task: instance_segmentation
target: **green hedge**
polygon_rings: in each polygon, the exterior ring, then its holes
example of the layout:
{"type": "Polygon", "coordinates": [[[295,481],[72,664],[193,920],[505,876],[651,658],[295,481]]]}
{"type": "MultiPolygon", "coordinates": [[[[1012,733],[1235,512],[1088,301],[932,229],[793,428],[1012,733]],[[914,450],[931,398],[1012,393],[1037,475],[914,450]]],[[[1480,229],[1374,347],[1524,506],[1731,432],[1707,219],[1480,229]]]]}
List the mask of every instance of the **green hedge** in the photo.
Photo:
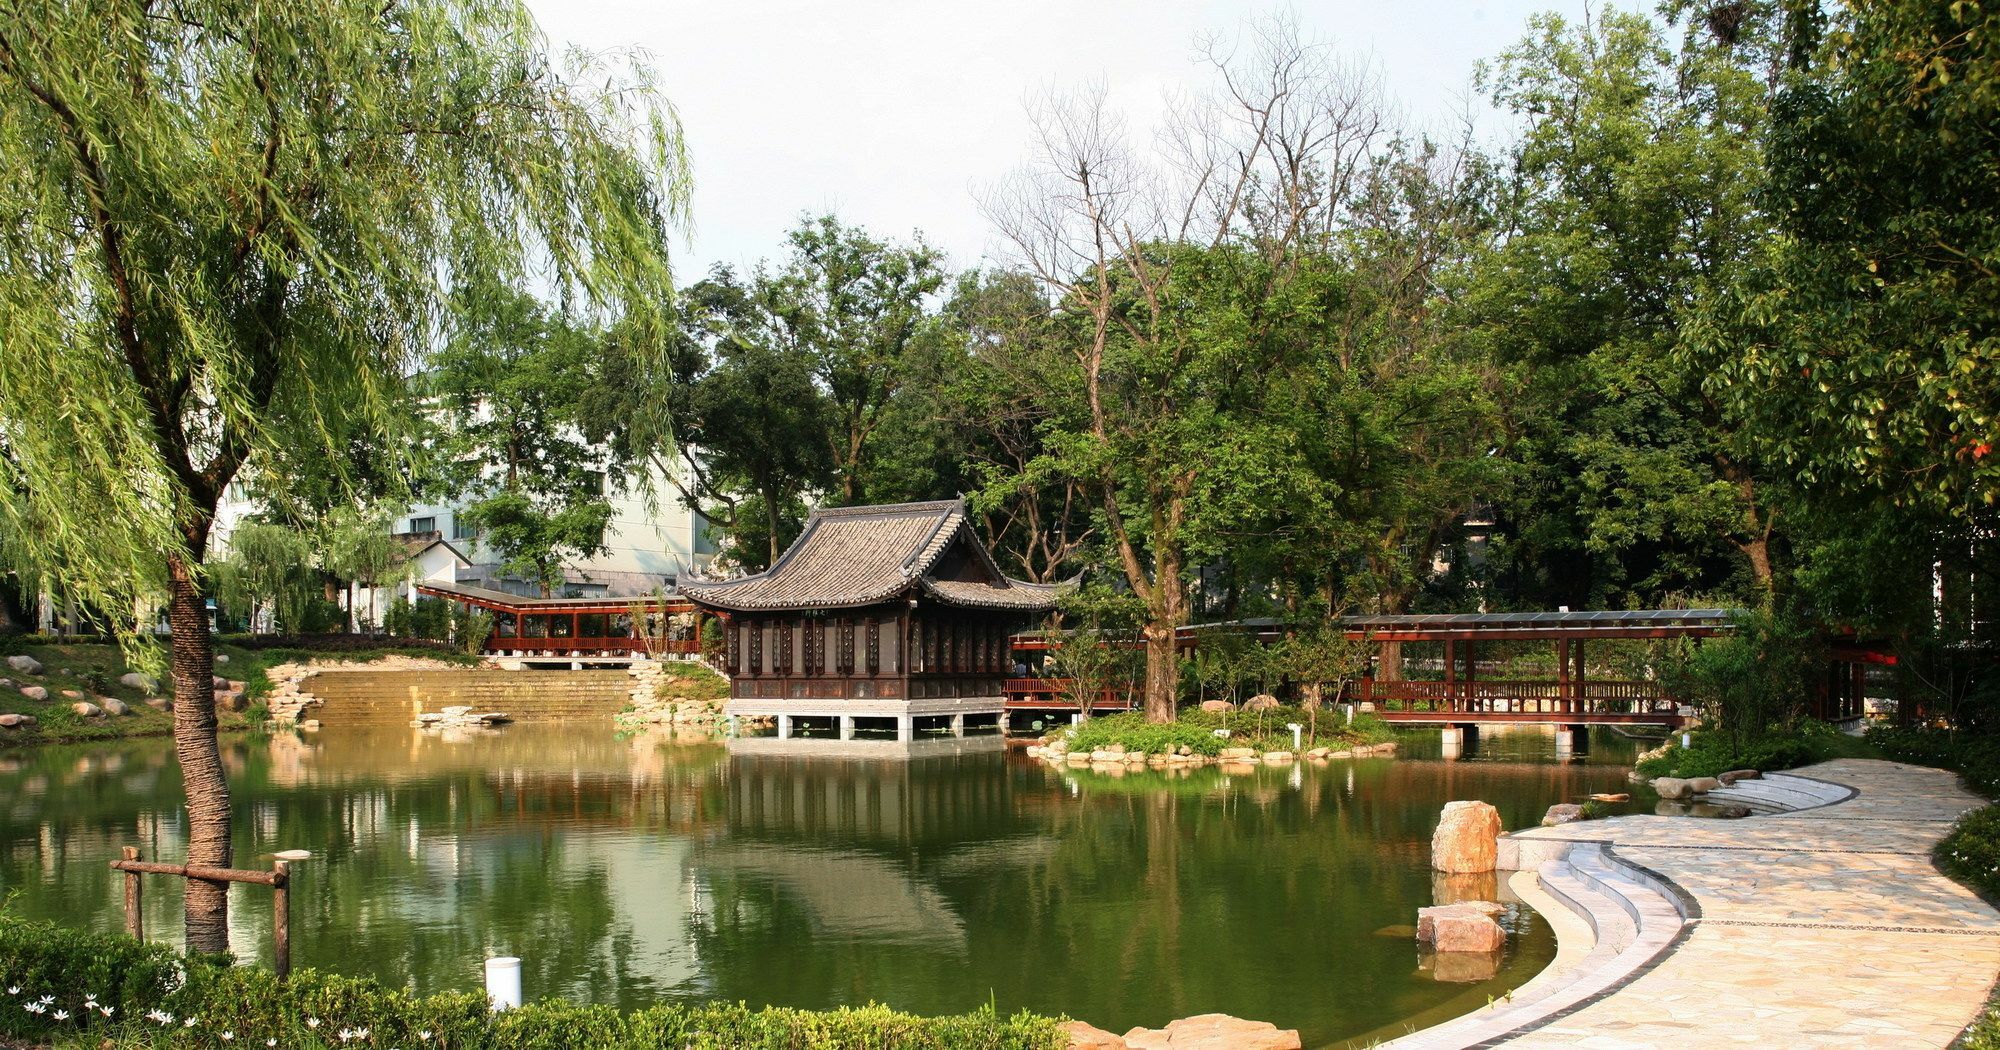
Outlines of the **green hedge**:
{"type": "MultiPolygon", "coordinates": [[[[1139,711],[1093,717],[1069,733],[1072,751],[1098,750],[1117,743],[1130,752],[1161,753],[1186,745],[1195,753],[1214,756],[1227,747],[1252,747],[1262,750],[1290,750],[1293,745],[1288,723],[1312,726],[1311,716],[1297,707],[1280,707],[1259,713],[1235,709],[1225,712],[1207,712],[1184,708],[1173,723],[1150,723],[1139,711]],[[1230,731],[1227,739],[1215,735],[1216,729],[1230,731]]],[[[1395,739],[1389,724],[1372,715],[1359,715],[1350,726],[1339,711],[1323,710],[1318,714],[1316,739],[1306,741],[1303,747],[1326,746],[1338,749],[1395,739]]]]}
{"type": "Polygon", "coordinates": [[[1149,723],[1139,711],[1093,717],[1074,729],[1069,737],[1072,751],[1093,751],[1117,744],[1132,752],[1164,753],[1186,745],[1195,753],[1213,756],[1225,746],[1225,741],[1213,735],[1210,729],[1181,722],[1169,723],[1149,723]]]}
{"type": "Polygon", "coordinates": [[[1003,1019],[989,1007],[961,1016],[922,1018],[878,1006],[817,1011],[724,1004],[664,1004],[630,1012],[552,1000],[493,1015],[476,992],[418,996],[370,981],[300,970],[282,984],[269,971],[223,965],[123,938],[0,917],[0,1036],[55,1047],[155,1047],[182,1050],[258,1050],[269,1046],[329,1050],[660,1050],[666,1048],[781,1050],[901,1050],[1057,1050],[1065,1045],[1059,1020],[1023,1013],[1003,1019]]]}
{"type": "Polygon", "coordinates": [[[1843,733],[1826,723],[1804,718],[1788,736],[1775,733],[1738,742],[1728,734],[1711,731],[1695,731],[1688,749],[1673,743],[1664,755],[1639,762],[1636,771],[1650,777],[1668,776],[1684,778],[1711,777],[1736,769],[1754,769],[1767,772],[1785,770],[1841,757],[1873,757],[1877,751],[1871,743],[1843,733]]]}
{"type": "Polygon", "coordinates": [[[1945,838],[1934,847],[1933,856],[1940,871],[1969,886],[1991,901],[2000,901],[2000,804],[1972,811],[1959,820],[1945,838]]]}

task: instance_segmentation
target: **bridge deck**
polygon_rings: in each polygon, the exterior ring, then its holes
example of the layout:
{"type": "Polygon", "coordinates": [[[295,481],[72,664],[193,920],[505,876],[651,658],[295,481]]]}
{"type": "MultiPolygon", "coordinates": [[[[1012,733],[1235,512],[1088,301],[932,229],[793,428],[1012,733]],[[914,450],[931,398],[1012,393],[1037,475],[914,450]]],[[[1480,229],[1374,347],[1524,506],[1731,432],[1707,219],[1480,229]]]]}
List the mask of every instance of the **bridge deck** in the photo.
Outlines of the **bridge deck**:
{"type": "Polygon", "coordinates": [[[1496,724],[1543,724],[1586,725],[1601,724],[1656,725],[1678,728],[1686,720],[1675,712],[1586,712],[1477,710],[1468,711],[1377,711],[1378,717],[1395,724],[1428,725],[1496,724]]]}

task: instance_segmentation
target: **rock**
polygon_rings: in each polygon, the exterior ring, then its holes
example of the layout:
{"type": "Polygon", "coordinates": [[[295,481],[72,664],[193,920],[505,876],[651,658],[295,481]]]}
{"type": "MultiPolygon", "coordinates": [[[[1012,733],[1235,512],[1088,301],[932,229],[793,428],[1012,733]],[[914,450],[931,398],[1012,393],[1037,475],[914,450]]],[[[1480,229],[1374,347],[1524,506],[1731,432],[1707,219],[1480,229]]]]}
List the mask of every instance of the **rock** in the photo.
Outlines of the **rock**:
{"type": "Polygon", "coordinates": [[[1079,752],[1070,752],[1064,758],[1067,764],[1074,767],[1088,766],[1091,762],[1091,753],[1079,752]]]}
{"type": "Polygon", "coordinates": [[[472,712],[473,707],[464,705],[455,705],[451,706],[447,706],[441,709],[443,714],[447,719],[458,718],[468,715],[472,712]]]}
{"type": "Polygon", "coordinates": [[[1497,839],[1502,830],[1501,817],[1492,805],[1478,801],[1454,801],[1446,804],[1432,841],[1432,866],[1434,870],[1458,873],[1494,871],[1497,858],[1497,839]]]}
{"type": "Polygon", "coordinates": [[[1588,797],[1593,801],[1612,803],[1625,802],[1629,801],[1631,796],[1627,793],[1594,793],[1588,797]]]}
{"type": "Polygon", "coordinates": [[[1703,794],[1720,789],[1722,785],[1720,779],[1713,777],[1699,777],[1691,779],[1688,783],[1689,789],[1693,794],[1703,794]]]}
{"type": "Polygon", "coordinates": [[[1122,759],[1122,753],[1115,754],[1107,750],[1097,750],[1089,753],[1088,760],[1097,763],[1110,763],[1122,759]]]}
{"type": "Polygon", "coordinates": [[[1353,750],[1339,750],[1329,753],[1328,759],[1350,759],[1355,757],[1353,750]]]}
{"type": "Polygon", "coordinates": [[[213,663],[217,665],[225,665],[230,662],[230,658],[228,654],[224,653],[215,653],[213,656],[213,663]]]}
{"type": "Polygon", "coordinates": [[[144,703],[149,707],[164,712],[172,710],[172,701],[164,697],[152,696],[145,698],[144,703]]]}
{"type": "MultiPolygon", "coordinates": [[[[1433,903],[1437,905],[1472,904],[1485,908],[1488,902],[1496,900],[1500,892],[1501,872],[1461,874],[1433,872],[1431,878],[1433,903]]],[[[1411,927],[1406,937],[1413,936],[1415,927],[1411,927]]]]}
{"type": "Polygon", "coordinates": [[[14,713],[0,714],[0,726],[8,729],[31,727],[35,725],[37,721],[32,716],[14,713]]]}
{"type": "Polygon", "coordinates": [[[1585,819],[1584,811],[1582,806],[1574,803],[1555,804],[1549,808],[1542,822],[1542,826],[1551,827],[1585,819]]]}
{"type": "Polygon", "coordinates": [[[100,717],[104,712],[96,705],[86,701],[77,701],[71,705],[71,710],[77,715],[88,718],[100,717]]]}
{"type": "Polygon", "coordinates": [[[1483,905],[1496,908],[1487,901],[1419,908],[1416,939],[1439,952],[1493,952],[1504,947],[1505,931],[1483,905]]]}
{"type": "Polygon", "coordinates": [[[1262,759],[1264,763],[1272,765],[1286,764],[1295,761],[1295,753],[1288,751],[1271,751],[1263,754],[1262,759]]]}
{"type": "Polygon", "coordinates": [[[1761,772],[1753,769],[1743,769],[1723,772],[1717,778],[1723,786],[1732,785],[1741,780],[1755,780],[1763,778],[1761,772]]]}
{"type": "Polygon", "coordinates": [[[102,709],[108,714],[114,716],[124,716],[131,713],[131,708],[120,699],[109,697],[99,697],[102,709]]]}
{"type": "Polygon", "coordinates": [[[1235,747],[1237,748],[1222,748],[1217,757],[1224,761],[1243,761],[1252,760],[1258,757],[1258,752],[1252,748],[1235,747]]]}
{"type": "Polygon", "coordinates": [[[46,687],[35,685],[20,688],[21,694],[28,699],[36,701],[46,701],[49,695],[46,687]]]}
{"type": "Polygon", "coordinates": [[[1248,711],[1262,711],[1275,709],[1281,705],[1277,698],[1269,694],[1258,694],[1245,702],[1244,709],[1248,711]]]}
{"type": "Polygon", "coordinates": [[[1176,750],[1176,754],[1184,757],[1193,755],[1193,749],[1188,745],[1182,745],[1176,750]]]}
{"type": "Polygon", "coordinates": [[[223,692],[217,694],[217,704],[225,710],[233,712],[242,712],[248,708],[248,699],[242,692],[223,692]]]}
{"type": "Polygon", "coordinates": [[[1082,1021],[1069,1021],[1062,1026],[1061,1030],[1068,1040],[1067,1047],[1071,1050],[1126,1050],[1127,1044],[1119,1037],[1082,1021]]]}
{"type": "Polygon", "coordinates": [[[1133,1050],[1300,1050],[1302,1043],[1297,1030],[1280,1030],[1270,1023],[1244,1020],[1224,1014],[1212,1013],[1177,1020],[1158,1030],[1136,1027],[1124,1034],[1124,1044],[1133,1050]]]}
{"type": "Polygon", "coordinates": [[[215,675],[212,679],[212,687],[217,690],[227,690],[230,686],[230,681],[223,677],[215,675]]]}
{"type": "Polygon", "coordinates": [[[80,690],[72,689],[63,689],[60,694],[65,698],[72,700],[82,700],[86,698],[86,694],[80,690]]]}
{"type": "Polygon", "coordinates": [[[30,656],[23,654],[7,657],[6,664],[14,670],[30,675],[39,675],[43,673],[43,665],[30,656]]]}
{"type": "Polygon", "coordinates": [[[1200,705],[1200,709],[1205,712],[1218,713],[1227,712],[1233,709],[1233,705],[1223,700],[1205,700],[1200,705]]]}
{"type": "Polygon", "coordinates": [[[1107,744],[1103,750],[1115,755],[1123,755],[1126,751],[1126,746],[1120,743],[1107,744]]]}
{"type": "Polygon", "coordinates": [[[1686,798],[1692,794],[1689,781],[1681,778],[1667,777],[1655,778],[1651,785],[1661,799],[1675,800],[1686,798]]]}
{"type": "Polygon", "coordinates": [[[119,683],[127,687],[147,692],[157,691],[158,683],[151,677],[139,672],[129,672],[119,677],[119,683]]]}

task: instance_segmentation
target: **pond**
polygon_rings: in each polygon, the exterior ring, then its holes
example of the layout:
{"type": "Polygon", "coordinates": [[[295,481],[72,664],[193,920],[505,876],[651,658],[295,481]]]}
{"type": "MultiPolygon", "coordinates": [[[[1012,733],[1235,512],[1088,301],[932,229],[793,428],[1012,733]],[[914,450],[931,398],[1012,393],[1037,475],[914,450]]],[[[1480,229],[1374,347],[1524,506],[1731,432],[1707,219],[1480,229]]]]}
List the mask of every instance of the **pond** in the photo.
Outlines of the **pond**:
{"type": "MultiPolygon", "coordinates": [[[[1497,805],[1509,829],[1535,824],[1549,805],[1624,785],[1635,743],[1600,733],[1582,760],[1557,764],[1545,732],[1489,733],[1466,758],[1441,761],[1435,734],[1405,743],[1405,757],[1261,768],[1251,775],[1141,773],[1113,779],[996,753],[910,762],[732,756],[723,746],[618,736],[602,725],[523,725],[455,739],[401,728],[232,737],[223,743],[236,801],[238,866],[264,867],[277,849],[310,849],[315,858],[294,866],[294,960],[421,991],[478,988],[483,957],[521,955],[526,993],[636,1006],[667,998],[711,998],[818,1008],[874,1000],[923,1014],[967,1011],[985,1003],[1076,1016],[1115,1031],[1213,1010],[1299,1028],[1310,1047],[1389,1036],[1476,1008],[1535,974],[1554,955],[1551,934],[1530,910],[1510,910],[1511,945],[1494,965],[1436,967],[1420,957],[1410,933],[1416,908],[1433,902],[1427,840],[1445,801],[1477,797],[1497,805]]],[[[172,749],[162,740],[0,754],[0,889],[14,914],[113,931],[122,927],[120,883],[106,865],[127,844],[163,860],[183,855],[184,826],[172,749]]],[[[232,942],[254,960],[269,954],[269,891],[240,885],[232,893],[232,942]]],[[[154,876],[143,916],[149,938],[179,942],[179,887],[154,876]]]]}

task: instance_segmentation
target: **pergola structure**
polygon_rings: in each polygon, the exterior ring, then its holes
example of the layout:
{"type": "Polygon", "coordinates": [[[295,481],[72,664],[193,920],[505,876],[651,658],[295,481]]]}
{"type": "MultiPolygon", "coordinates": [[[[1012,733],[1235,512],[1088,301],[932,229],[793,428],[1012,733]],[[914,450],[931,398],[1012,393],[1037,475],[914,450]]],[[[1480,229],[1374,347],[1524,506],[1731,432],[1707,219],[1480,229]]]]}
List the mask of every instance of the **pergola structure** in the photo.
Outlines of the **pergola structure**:
{"type": "Polygon", "coordinates": [[[469,585],[428,582],[415,587],[420,594],[491,612],[495,626],[481,650],[485,654],[524,657],[619,658],[645,655],[652,651],[680,655],[697,655],[701,651],[695,604],[677,597],[585,598],[534,598],[469,585]],[[669,623],[665,639],[643,639],[634,612],[667,618],[669,623]]]}
{"type": "Polygon", "coordinates": [[[1656,680],[1591,679],[1587,674],[1586,644],[1593,639],[1705,638],[1733,630],[1739,611],[1727,609],[1688,609],[1468,614],[1373,615],[1343,618],[1339,623],[1345,637],[1379,646],[1359,687],[1357,699],[1376,704],[1389,721],[1452,724],[1487,722],[1548,722],[1560,724],[1626,723],[1680,726],[1680,703],[1656,680]],[[1477,675],[1477,652],[1480,642],[1531,640],[1553,643],[1558,671],[1554,680],[1480,680],[1477,675]],[[1410,680],[1403,675],[1397,642],[1442,642],[1444,674],[1441,680],[1410,680]]]}

